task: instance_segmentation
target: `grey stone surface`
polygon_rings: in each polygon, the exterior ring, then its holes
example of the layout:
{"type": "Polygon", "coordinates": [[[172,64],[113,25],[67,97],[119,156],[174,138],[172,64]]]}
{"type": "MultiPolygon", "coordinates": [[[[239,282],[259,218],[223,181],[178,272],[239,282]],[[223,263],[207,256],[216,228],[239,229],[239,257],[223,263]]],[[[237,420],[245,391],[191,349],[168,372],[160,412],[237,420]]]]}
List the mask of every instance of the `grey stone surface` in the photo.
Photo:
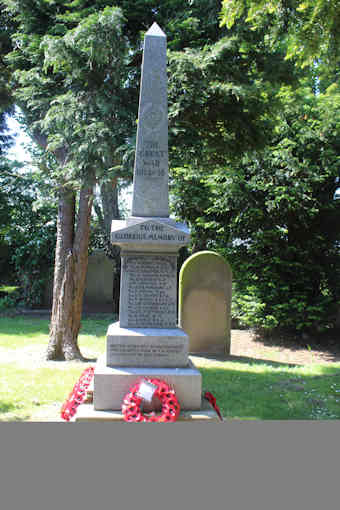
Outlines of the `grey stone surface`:
{"type": "Polygon", "coordinates": [[[133,193],[132,216],[123,221],[112,221],[111,238],[112,243],[121,247],[121,258],[122,264],[120,294],[119,327],[112,325],[107,336],[107,362],[111,365],[133,365],[137,367],[186,366],[188,361],[188,338],[177,326],[177,255],[179,248],[188,244],[190,240],[190,232],[185,224],[176,222],[169,217],[168,176],[168,154],[166,52],[166,37],[157,24],[153,24],[145,36],[139,109],[133,193]]]}
{"type": "Polygon", "coordinates": [[[168,124],[167,99],[166,50],[166,36],[155,22],[145,35],[139,105],[139,115],[137,133],[137,140],[134,172],[132,216],[149,217],[169,217],[168,186],[168,124]]]}
{"type": "MultiPolygon", "coordinates": [[[[173,218],[167,217],[153,217],[149,218],[134,216],[129,216],[125,221],[126,226],[135,225],[139,223],[143,223],[149,219],[156,221],[176,227],[176,226],[184,228],[189,232],[189,231],[185,223],[177,223],[173,218]]],[[[115,220],[119,222],[123,220],[115,220]]]]}
{"type": "Polygon", "coordinates": [[[131,387],[138,380],[146,376],[160,378],[173,386],[177,397],[183,410],[201,410],[202,378],[200,373],[194,366],[190,360],[188,366],[183,368],[117,367],[107,367],[105,356],[103,356],[98,359],[95,369],[94,380],[94,408],[97,410],[120,410],[122,403],[124,397],[131,387]]]}
{"type": "Polygon", "coordinates": [[[143,249],[149,251],[171,250],[178,251],[179,248],[188,244],[190,240],[190,232],[185,224],[177,223],[168,221],[164,222],[160,219],[142,219],[133,223],[129,222],[130,218],[126,221],[116,220],[112,221],[111,234],[111,242],[122,247],[124,250],[133,249],[143,249]]]}
{"type": "Polygon", "coordinates": [[[118,322],[109,326],[107,334],[106,347],[106,362],[107,366],[121,366],[184,367],[188,365],[188,336],[179,328],[174,329],[130,328],[122,328],[118,322]]]}
{"type": "Polygon", "coordinates": [[[119,319],[122,327],[161,328],[177,328],[177,254],[152,254],[140,252],[123,252],[121,255],[122,263],[119,319]]]}
{"type": "Polygon", "coordinates": [[[221,352],[230,353],[231,301],[232,271],[228,263],[218,254],[208,251],[203,251],[193,255],[186,260],[181,269],[179,283],[179,325],[189,336],[189,352],[221,352]]]}
{"type": "MultiPolygon", "coordinates": [[[[123,416],[120,410],[109,410],[103,411],[95,410],[91,404],[83,404],[78,407],[75,417],[71,421],[80,422],[96,422],[100,421],[115,422],[124,422],[123,416]]],[[[216,423],[220,421],[216,412],[209,404],[206,400],[203,400],[201,408],[195,411],[191,410],[187,410],[181,411],[177,421],[180,422],[195,422],[216,423]]]]}

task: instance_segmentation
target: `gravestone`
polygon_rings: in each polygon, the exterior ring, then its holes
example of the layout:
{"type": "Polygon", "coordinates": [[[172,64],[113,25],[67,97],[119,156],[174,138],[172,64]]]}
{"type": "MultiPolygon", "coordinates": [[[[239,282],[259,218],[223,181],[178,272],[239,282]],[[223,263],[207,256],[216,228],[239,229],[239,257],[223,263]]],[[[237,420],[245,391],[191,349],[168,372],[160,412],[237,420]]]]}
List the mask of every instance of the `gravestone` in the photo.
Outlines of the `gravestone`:
{"type": "Polygon", "coordinates": [[[113,294],[114,268],[113,261],[108,258],[103,252],[98,250],[89,255],[83,306],[84,311],[99,312],[113,312],[113,303],[112,298],[113,294]]]}
{"type": "Polygon", "coordinates": [[[155,22],[145,35],[143,58],[133,185],[132,215],[123,221],[112,221],[111,242],[121,247],[121,279],[119,321],[109,326],[106,341],[106,355],[97,362],[94,377],[94,410],[116,410],[121,408],[123,398],[133,383],[142,377],[159,377],[173,385],[183,409],[201,409],[201,374],[188,359],[189,336],[177,325],[177,260],[178,250],[190,242],[190,233],[186,225],[169,218],[168,173],[168,130],[166,56],[166,36],[155,22]]]}
{"type": "Polygon", "coordinates": [[[179,324],[189,336],[189,351],[193,353],[202,352],[222,352],[230,354],[231,300],[232,273],[229,265],[222,256],[210,251],[201,251],[188,258],[181,268],[179,282],[179,324]]]}

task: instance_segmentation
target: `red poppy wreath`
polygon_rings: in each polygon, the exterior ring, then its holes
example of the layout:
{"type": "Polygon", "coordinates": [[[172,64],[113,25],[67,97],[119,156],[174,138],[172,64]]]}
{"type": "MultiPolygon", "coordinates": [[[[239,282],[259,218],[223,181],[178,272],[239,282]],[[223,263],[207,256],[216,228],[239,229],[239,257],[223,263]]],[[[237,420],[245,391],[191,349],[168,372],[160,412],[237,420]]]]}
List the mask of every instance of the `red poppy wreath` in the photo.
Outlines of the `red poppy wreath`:
{"type": "Polygon", "coordinates": [[[125,421],[130,422],[175,422],[179,416],[180,410],[180,406],[174,390],[171,386],[164,381],[156,378],[145,378],[142,380],[155,386],[155,390],[153,396],[158,398],[162,406],[161,414],[156,414],[152,412],[148,414],[143,414],[141,407],[142,407],[143,399],[139,392],[141,381],[138,382],[130,388],[130,391],[124,396],[122,407],[122,413],[125,421]]]}
{"type": "Polygon", "coordinates": [[[78,406],[84,402],[86,398],[87,394],[87,390],[92,380],[94,373],[94,367],[87,367],[81,375],[78,381],[77,381],[67,399],[63,405],[61,409],[61,416],[65,421],[69,421],[76,413],[78,406]]]}

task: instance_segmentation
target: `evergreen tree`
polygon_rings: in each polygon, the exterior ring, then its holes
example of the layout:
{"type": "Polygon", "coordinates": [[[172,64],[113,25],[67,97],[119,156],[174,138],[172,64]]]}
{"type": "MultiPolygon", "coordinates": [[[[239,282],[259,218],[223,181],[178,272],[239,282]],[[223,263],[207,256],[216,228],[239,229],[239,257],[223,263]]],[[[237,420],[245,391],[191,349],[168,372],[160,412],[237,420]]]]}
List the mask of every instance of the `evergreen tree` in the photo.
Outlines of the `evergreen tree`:
{"type": "Polygon", "coordinates": [[[55,186],[59,199],[53,306],[48,358],[71,359],[82,357],[77,344],[86,271],[90,220],[93,199],[93,188],[96,182],[113,181],[120,177],[131,179],[132,169],[125,166],[121,150],[135,134],[143,34],[155,20],[167,34],[169,53],[169,115],[171,163],[175,176],[181,168],[184,173],[211,174],[216,166],[221,167],[230,155],[237,157],[245,151],[263,144],[271,124],[266,113],[272,109],[282,80],[290,81],[292,64],[284,61],[282,48],[263,41],[264,28],[254,31],[240,24],[231,31],[219,28],[218,15],[220,8],[220,0],[197,0],[188,3],[178,0],[157,1],[143,0],[92,1],[84,0],[2,0],[5,16],[11,20],[12,51],[7,54],[6,65],[12,74],[12,86],[17,104],[22,108],[29,133],[44,152],[44,166],[55,186]]]}

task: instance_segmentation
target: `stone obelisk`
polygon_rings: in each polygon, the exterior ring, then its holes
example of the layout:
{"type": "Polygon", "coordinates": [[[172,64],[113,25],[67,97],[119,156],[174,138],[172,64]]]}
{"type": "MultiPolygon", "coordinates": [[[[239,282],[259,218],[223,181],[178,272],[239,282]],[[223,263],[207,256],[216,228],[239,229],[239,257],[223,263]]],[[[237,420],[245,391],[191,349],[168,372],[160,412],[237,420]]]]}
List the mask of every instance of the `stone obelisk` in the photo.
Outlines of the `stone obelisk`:
{"type": "Polygon", "coordinates": [[[155,22],[145,35],[142,69],[142,75],[140,91],[139,111],[133,188],[132,217],[156,217],[169,218],[168,179],[168,118],[167,95],[166,50],[166,36],[155,22]]]}
{"type": "Polygon", "coordinates": [[[94,409],[119,409],[124,395],[139,376],[160,377],[173,384],[183,409],[199,409],[201,404],[201,375],[188,359],[188,336],[177,325],[177,251],[190,242],[190,234],[186,225],[177,223],[169,217],[168,176],[168,122],[166,56],[166,36],[155,22],[145,35],[140,94],[135,163],[134,168],[132,214],[124,221],[112,221],[111,242],[121,247],[121,279],[119,321],[109,326],[107,334],[106,356],[97,363],[94,380],[94,409]]]}

